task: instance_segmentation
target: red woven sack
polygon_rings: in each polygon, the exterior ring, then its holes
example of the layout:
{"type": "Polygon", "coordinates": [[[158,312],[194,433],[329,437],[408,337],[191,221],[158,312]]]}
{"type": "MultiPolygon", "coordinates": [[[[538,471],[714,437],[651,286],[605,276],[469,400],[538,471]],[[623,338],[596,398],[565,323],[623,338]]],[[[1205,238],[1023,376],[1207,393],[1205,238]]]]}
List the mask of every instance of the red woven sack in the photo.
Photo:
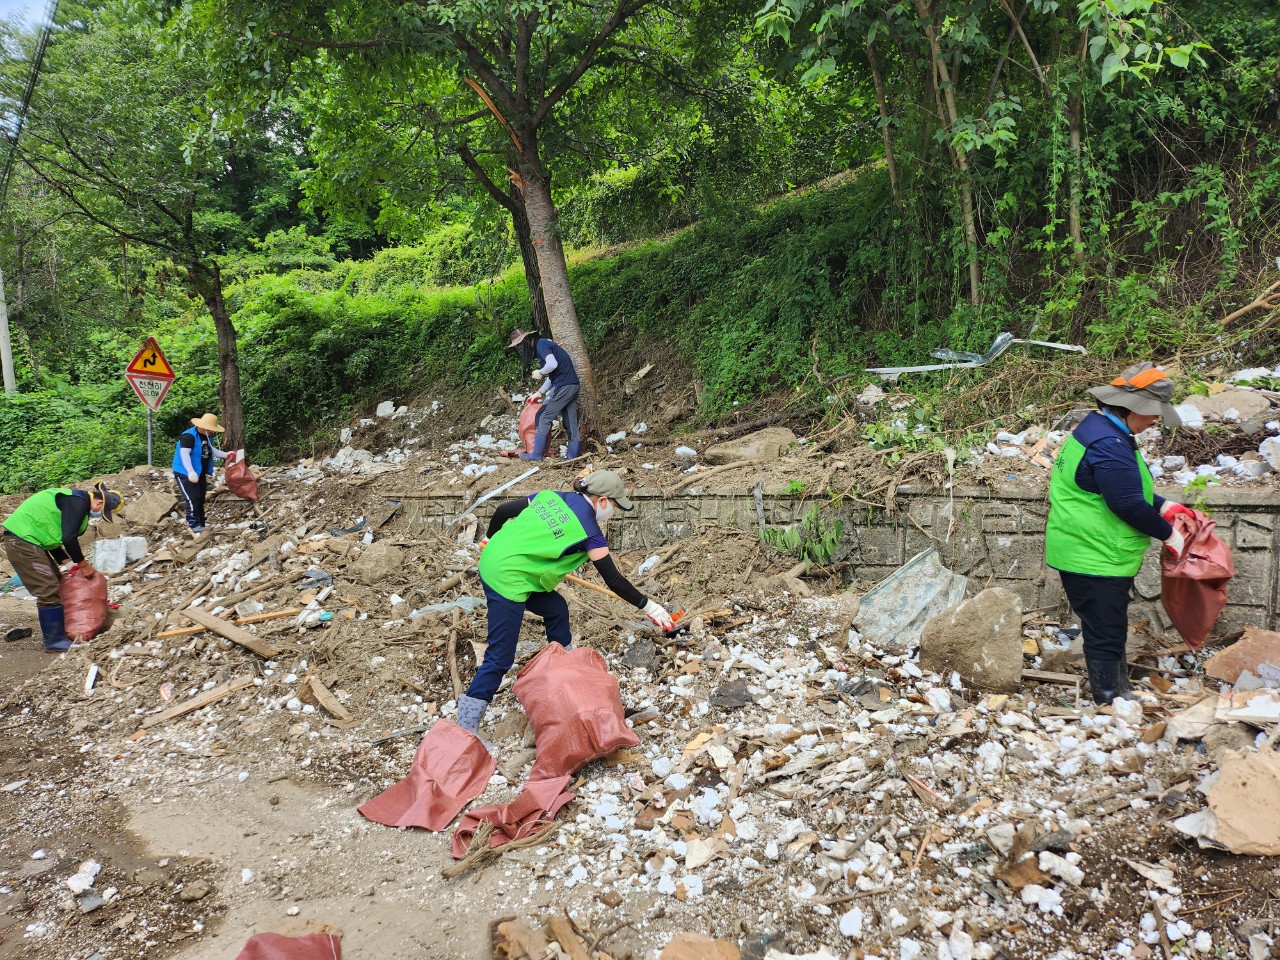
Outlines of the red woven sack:
{"type": "Polygon", "coordinates": [[[60,597],[64,609],[66,634],[74,640],[90,640],[105,628],[109,611],[107,579],[95,570],[91,576],[85,577],[78,573],[70,573],[60,580],[60,597]]]}
{"type": "Polygon", "coordinates": [[[1233,559],[1229,547],[1214,533],[1216,523],[1200,511],[1193,511],[1195,519],[1179,514],[1170,521],[1185,538],[1186,547],[1181,557],[1175,559],[1171,552],[1161,547],[1161,597],[1163,606],[1175,628],[1192,649],[1198,649],[1207,637],[1227,601],[1227,584],[1234,575],[1233,559]]]}
{"type": "Polygon", "coordinates": [[[571,777],[565,776],[547,781],[535,781],[526,783],[518,797],[510,803],[486,806],[468,811],[462,818],[452,837],[452,854],[455,860],[465,857],[481,823],[488,821],[495,826],[489,842],[492,849],[513,841],[525,839],[552,822],[560,809],[575,797],[566,790],[571,777]]]}
{"type": "Polygon", "coordinates": [[[541,408],[541,403],[526,403],[522,408],[519,418],[518,431],[521,441],[524,446],[524,452],[533,453],[536,431],[537,416],[541,408]]]}
{"type": "Polygon", "coordinates": [[[240,498],[254,502],[258,501],[260,496],[256,478],[251,471],[244,455],[244,450],[232,452],[228,455],[224,476],[226,485],[231,492],[240,498]]]}
{"type": "Polygon", "coordinates": [[[338,936],[320,933],[294,937],[273,933],[261,933],[250,937],[235,960],[341,960],[341,943],[338,936]]]}
{"type": "Polygon", "coordinates": [[[608,755],[618,748],[639,745],[639,739],[626,724],[617,683],[599,652],[586,648],[567,650],[558,643],[551,642],[519,672],[513,688],[534,729],[537,757],[529,776],[529,781],[548,780],[571,774],[591,761],[608,755]]]}
{"type": "Polygon", "coordinates": [[[416,826],[435,831],[443,830],[464,807],[483,792],[496,767],[496,762],[477,737],[448,720],[439,719],[420,743],[408,776],[357,809],[367,819],[389,826],[400,827],[416,826]]]}

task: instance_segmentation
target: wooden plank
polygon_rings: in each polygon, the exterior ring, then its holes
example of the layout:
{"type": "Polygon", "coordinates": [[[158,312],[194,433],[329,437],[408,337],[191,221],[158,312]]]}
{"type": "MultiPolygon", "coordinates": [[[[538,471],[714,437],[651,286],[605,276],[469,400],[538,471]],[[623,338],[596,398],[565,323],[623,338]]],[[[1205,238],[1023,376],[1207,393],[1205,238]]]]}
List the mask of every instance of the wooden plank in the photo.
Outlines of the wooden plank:
{"type": "Polygon", "coordinates": [[[558,943],[571,960],[592,960],[583,943],[574,930],[568,918],[560,915],[554,915],[547,921],[547,930],[558,943]]]}
{"type": "Polygon", "coordinates": [[[208,690],[200,693],[184,702],[143,720],[141,728],[132,738],[137,738],[147,729],[164,724],[209,705],[230,695],[253,685],[255,681],[254,675],[246,674],[208,690]]]}
{"type": "Polygon", "coordinates": [[[313,674],[306,677],[301,694],[301,699],[305,702],[311,702],[321,707],[338,720],[344,723],[353,723],[354,719],[338,699],[318,677],[313,674]]]}
{"type": "Polygon", "coordinates": [[[269,660],[278,656],[280,648],[222,620],[205,611],[197,609],[188,609],[181,612],[182,616],[206,627],[224,638],[269,660]]]}
{"type": "Polygon", "coordinates": [[[1021,679],[1035,682],[1056,684],[1072,686],[1079,686],[1082,680],[1078,675],[1028,669],[1023,669],[1021,679]]]}
{"type": "MultiPolygon", "coordinates": [[[[284,610],[262,613],[239,619],[233,622],[236,625],[244,625],[263,622],[283,617],[295,615],[300,612],[300,608],[289,608],[284,610]]],[[[204,632],[210,628],[203,626],[177,628],[161,632],[155,635],[154,639],[160,640],[178,637],[189,636],[204,632]]]]}

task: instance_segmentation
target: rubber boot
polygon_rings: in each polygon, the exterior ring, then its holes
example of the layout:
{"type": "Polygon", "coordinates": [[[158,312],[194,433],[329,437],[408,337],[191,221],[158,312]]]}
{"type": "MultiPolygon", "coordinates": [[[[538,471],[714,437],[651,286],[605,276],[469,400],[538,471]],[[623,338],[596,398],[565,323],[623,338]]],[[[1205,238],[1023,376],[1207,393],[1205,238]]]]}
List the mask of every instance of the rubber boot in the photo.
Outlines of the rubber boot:
{"type": "Polygon", "coordinates": [[[1099,705],[1108,705],[1117,699],[1135,699],[1129,686],[1126,665],[1121,661],[1104,661],[1087,659],[1086,663],[1091,692],[1094,702],[1099,705]]]}
{"type": "Polygon", "coordinates": [[[569,441],[567,444],[564,460],[569,461],[575,460],[581,456],[581,440],[577,441],[569,441]]]}
{"type": "Polygon", "coordinates": [[[549,437],[549,435],[540,432],[535,435],[534,446],[532,452],[519,452],[519,459],[531,461],[543,461],[549,437]]]}
{"type": "Polygon", "coordinates": [[[458,716],[457,725],[479,738],[479,728],[490,702],[466,695],[462,695],[458,701],[458,716]]]}
{"type": "Polygon", "coordinates": [[[51,653],[58,653],[65,652],[71,648],[72,642],[65,632],[65,620],[63,606],[58,606],[38,608],[38,613],[45,651],[51,653]]]}

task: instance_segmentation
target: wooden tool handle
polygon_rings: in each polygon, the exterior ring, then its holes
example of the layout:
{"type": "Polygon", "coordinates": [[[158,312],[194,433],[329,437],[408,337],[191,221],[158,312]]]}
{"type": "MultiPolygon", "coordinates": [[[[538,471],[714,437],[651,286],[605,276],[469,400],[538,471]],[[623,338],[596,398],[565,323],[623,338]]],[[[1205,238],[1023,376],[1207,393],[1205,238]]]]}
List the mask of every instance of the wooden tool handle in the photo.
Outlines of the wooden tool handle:
{"type": "Polygon", "coordinates": [[[585,580],[572,574],[566,574],[564,579],[568,580],[575,584],[589,589],[621,601],[620,597],[612,591],[585,580]]]}

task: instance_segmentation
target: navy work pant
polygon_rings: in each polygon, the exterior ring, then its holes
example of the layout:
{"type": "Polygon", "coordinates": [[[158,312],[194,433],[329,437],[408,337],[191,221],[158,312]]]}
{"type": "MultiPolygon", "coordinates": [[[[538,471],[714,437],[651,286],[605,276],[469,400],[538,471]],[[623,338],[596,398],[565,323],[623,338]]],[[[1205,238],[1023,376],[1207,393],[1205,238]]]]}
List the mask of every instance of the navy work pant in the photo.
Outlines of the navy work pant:
{"type": "Polygon", "coordinates": [[[186,522],[194,529],[198,527],[203,528],[206,522],[205,513],[205,501],[208,481],[206,475],[201,475],[197,482],[192,483],[185,474],[175,472],[175,477],[186,505],[186,522]]]}
{"type": "Polygon", "coordinates": [[[531,593],[525,602],[510,600],[497,593],[482,578],[481,583],[487,599],[488,645],[482,664],[475,675],[467,692],[468,696],[488,702],[494,697],[506,673],[513,664],[525,609],[543,619],[548,641],[568,647],[571,642],[568,605],[564,598],[555,591],[531,593]]]}
{"type": "Polygon", "coordinates": [[[1086,575],[1059,571],[1061,579],[1071,607],[1081,622],[1084,650],[1087,659],[1102,662],[1125,661],[1128,630],[1128,605],[1135,578],[1086,575]]]}

